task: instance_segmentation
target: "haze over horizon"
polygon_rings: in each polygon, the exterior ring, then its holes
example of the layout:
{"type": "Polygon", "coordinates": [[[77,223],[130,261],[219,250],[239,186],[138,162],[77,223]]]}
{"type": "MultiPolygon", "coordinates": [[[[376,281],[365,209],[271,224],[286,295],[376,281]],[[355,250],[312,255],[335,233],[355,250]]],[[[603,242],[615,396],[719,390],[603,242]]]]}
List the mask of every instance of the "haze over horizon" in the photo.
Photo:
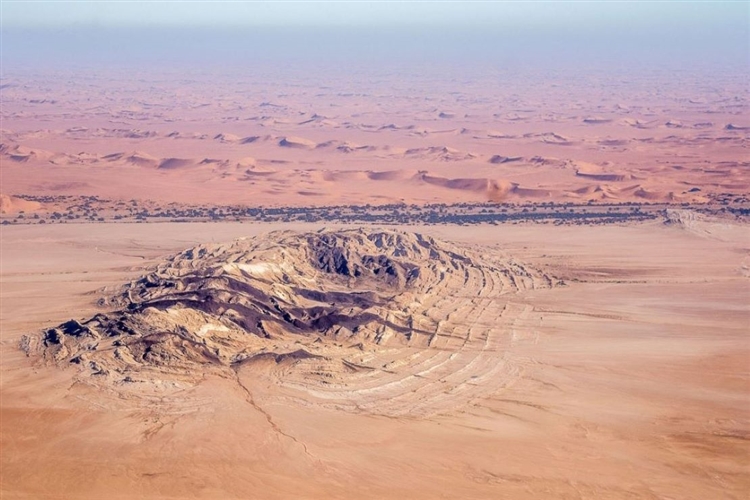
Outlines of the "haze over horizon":
{"type": "Polygon", "coordinates": [[[642,64],[690,67],[696,65],[747,66],[748,57],[748,7],[744,2],[460,2],[172,2],[8,2],[2,5],[2,58],[6,66],[45,64],[121,64],[214,62],[219,64],[270,61],[412,61],[563,64],[573,63],[642,64]]]}

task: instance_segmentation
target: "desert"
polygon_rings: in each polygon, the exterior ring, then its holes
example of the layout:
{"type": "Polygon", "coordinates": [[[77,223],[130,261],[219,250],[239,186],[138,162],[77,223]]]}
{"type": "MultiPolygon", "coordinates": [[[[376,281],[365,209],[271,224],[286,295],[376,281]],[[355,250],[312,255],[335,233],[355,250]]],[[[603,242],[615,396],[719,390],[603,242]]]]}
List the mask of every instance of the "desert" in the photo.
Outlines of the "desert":
{"type": "Polygon", "coordinates": [[[549,4],[479,3],[460,11],[451,3],[411,3],[283,2],[285,10],[266,2],[153,2],[148,22],[139,2],[44,4],[33,12],[17,1],[4,7],[0,89],[0,493],[1,499],[463,499],[742,500],[750,496],[750,112],[746,50],[725,41],[746,40],[747,26],[726,15],[739,4],[702,4],[566,3],[549,4]],[[366,19],[345,29],[333,23],[366,19]]]}
{"type": "MultiPolygon", "coordinates": [[[[692,223],[578,226],[509,225],[464,227],[434,226],[371,230],[303,224],[284,224],[268,238],[269,224],[230,223],[132,224],[124,241],[118,223],[4,226],[3,230],[3,496],[10,498],[119,498],[171,498],[338,498],[356,491],[361,497],[578,498],[742,498],[747,485],[747,253],[737,251],[748,243],[742,225],[699,220],[692,223]],[[230,268],[220,271],[243,277],[240,266],[251,266],[244,279],[262,289],[281,286],[281,280],[250,281],[263,268],[236,257],[227,265],[223,254],[246,255],[248,247],[306,235],[376,235],[418,240],[414,232],[436,242],[440,251],[465,252],[484,263],[443,282],[425,274],[419,309],[430,308],[418,326],[437,337],[406,339],[398,328],[407,315],[395,307],[379,309],[395,325],[378,331],[381,319],[368,321],[358,334],[340,325],[327,328],[328,333],[297,334],[289,323],[267,316],[270,338],[224,331],[215,320],[195,319],[202,312],[177,304],[175,313],[151,311],[141,321],[161,331],[175,328],[198,346],[187,350],[172,341],[157,342],[147,365],[116,358],[111,342],[129,343],[152,330],[110,336],[100,323],[87,324],[102,336],[96,349],[85,348],[94,339],[59,330],[68,320],[84,323],[104,313],[116,325],[119,306],[97,304],[100,298],[121,299],[126,289],[134,300],[155,303],[154,293],[172,293],[177,287],[145,287],[159,276],[182,280],[205,272],[186,255],[205,258],[230,268]],[[60,357],[57,344],[43,345],[44,336],[56,330],[70,350],[60,357]],[[218,346],[223,358],[219,363],[204,358],[218,346]],[[448,294],[426,290],[437,285],[459,289],[448,294]],[[175,317],[168,328],[160,314],[175,317]],[[85,362],[69,362],[81,353],[85,362]]],[[[330,294],[347,288],[334,267],[320,288],[330,294]]],[[[382,281],[382,296],[402,284],[382,281]]],[[[328,273],[319,266],[297,261],[311,272],[328,273]]],[[[223,287],[206,287],[220,297],[223,287]]],[[[287,297],[287,303],[311,299],[287,297]]]]}
{"type": "Polygon", "coordinates": [[[134,198],[171,203],[217,203],[215,192],[221,192],[221,203],[249,206],[320,206],[406,203],[521,202],[707,203],[726,195],[743,197],[748,191],[746,102],[733,99],[744,92],[742,74],[711,75],[716,82],[712,94],[699,91],[702,81],[671,81],[668,73],[618,91],[617,75],[606,75],[609,81],[577,81],[575,72],[557,74],[554,83],[530,70],[468,72],[471,87],[456,82],[452,67],[431,69],[390,82],[374,69],[362,68],[357,93],[346,92],[349,76],[334,69],[307,68],[310,74],[329,74],[328,79],[308,78],[303,68],[283,71],[260,67],[249,73],[240,72],[175,81],[157,74],[69,75],[87,86],[58,88],[66,77],[38,74],[31,83],[7,78],[3,85],[3,194],[96,196],[120,200],[124,189],[134,198]],[[703,99],[686,103],[687,96],[700,93],[703,99]],[[596,95],[603,83],[612,95],[596,95]],[[384,89],[368,82],[381,80],[384,89]],[[148,98],[138,98],[148,88],[148,98]]]}

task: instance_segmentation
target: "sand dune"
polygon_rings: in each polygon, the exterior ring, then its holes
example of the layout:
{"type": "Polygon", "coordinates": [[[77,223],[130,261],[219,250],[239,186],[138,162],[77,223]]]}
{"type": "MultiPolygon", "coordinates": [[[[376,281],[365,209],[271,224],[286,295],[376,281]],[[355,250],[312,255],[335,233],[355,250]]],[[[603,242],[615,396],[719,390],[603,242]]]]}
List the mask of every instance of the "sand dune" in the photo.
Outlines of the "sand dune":
{"type": "Polygon", "coordinates": [[[545,189],[529,188],[523,188],[516,186],[512,190],[511,189],[512,193],[520,198],[529,200],[540,199],[553,199],[553,191],[545,189]]]}
{"type": "Polygon", "coordinates": [[[354,143],[347,142],[341,143],[336,142],[335,145],[336,150],[343,153],[348,153],[360,151],[370,152],[371,151],[376,151],[378,148],[374,146],[366,145],[361,145],[354,143]]]}
{"type": "Polygon", "coordinates": [[[414,125],[404,125],[400,126],[392,123],[384,125],[378,126],[373,126],[362,124],[361,123],[360,127],[367,130],[373,130],[371,129],[380,130],[395,130],[393,131],[403,130],[412,131],[417,127],[414,125]]]}
{"type": "Polygon", "coordinates": [[[562,135],[555,133],[549,132],[551,133],[545,133],[540,135],[542,142],[549,144],[564,145],[566,146],[574,144],[574,142],[568,138],[562,135]]]}
{"type": "Polygon", "coordinates": [[[393,170],[389,171],[367,171],[367,177],[372,180],[381,181],[399,181],[409,179],[417,175],[417,171],[405,170],[393,170]]]}
{"type": "Polygon", "coordinates": [[[257,162],[256,158],[250,157],[245,157],[236,162],[236,166],[240,168],[250,168],[256,166],[257,162]]]}
{"type": "Polygon", "coordinates": [[[603,124],[609,123],[613,121],[612,119],[595,116],[591,117],[583,118],[582,122],[586,124],[592,125],[603,124]]]}
{"type": "Polygon", "coordinates": [[[271,176],[277,173],[279,171],[271,169],[252,167],[253,168],[248,168],[243,171],[243,174],[248,178],[253,179],[257,177],[266,177],[271,176]]]}
{"type": "Polygon", "coordinates": [[[426,128],[422,130],[422,135],[460,135],[464,133],[464,129],[451,128],[445,129],[440,129],[438,130],[426,128]]]}
{"type": "Polygon", "coordinates": [[[164,136],[173,139],[183,139],[204,140],[209,138],[208,134],[203,134],[196,132],[186,132],[174,131],[169,133],[164,136]]]}
{"type": "Polygon", "coordinates": [[[231,163],[227,160],[212,158],[205,158],[196,163],[199,165],[208,165],[216,167],[228,167],[231,163]]]}
{"type": "Polygon", "coordinates": [[[313,141],[306,139],[298,137],[284,137],[279,140],[278,145],[282,147],[300,149],[311,149],[315,148],[317,144],[313,141]]]}
{"type": "Polygon", "coordinates": [[[238,136],[233,134],[225,133],[220,133],[215,136],[213,140],[217,140],[221,142],[230,143],[237,143],[241,141],[242,139],[238,136]]]}
{"type": "Polygon", "coordinates": [[[523,114],[515,113],[511,112],[513,113],[508,113],[504,115],[499,114],[493,115],[498,118],[503,118],[508,121],[515,122],[528,120],[529,117],[523,114]]]}
{"type": "Polygon", "coordinates": [[[315,124],[335,128],[340,126],[339,123],[327,117],[315,113],[309,118],[298,123],[298,125],[304,125],[315,124]]]}
{"type": "Polygon", "coordinates": [[[143,167],[157,167],[161,162],[161,160],[145,153],[136,151],[129,153],[115,153],[103,156],[103,160],[112,162],[121,161],[127,164],[143,167]]]}
{"type": "Polygon", "coordinates": [[[368,179],[367,173],[363,171],[320,171],[314,170],[309,172],[309,174],[312,178],[316,178],[328,182],[341,182],[346,183],[352,181],[360,181],[368,179]]]}
{"type": "Polygon", "coordinates": [[[512,139],[516,137],[516,136],[509,134],[504,133],[490,130],[489,129],[486,133],[487,138],[502,139],[512,139]]]}
{"type": "Polygon", "coordinates": [[[414,178],[426,183],[450,189],[478,192],[489,192],[495,188],[495,181],[485,178],[448,178],[432,176],[425,172],[421,172],[414,178]]]}
{"type": "Polygon", "coordinates": [[[627,118],[627,119],[622,120],[623,123],[629,126],[641,129],[646,129],[651,128],[656,125],[656,120],[643,120],[627,118]]]}
{"type": "Polygon", "coordinates": [[[627,145],[630,141],[623,139],[603,139],[598,141],[598,144],[600,144],[604,146],[623,146],[627,145]]]}
{"type": "Polygon", "coordinates": [[[612,195],[611,188],[606,185],[590,185],[574,190],[573,193],[581,195],[585,195],[589,196],[598,193],[612,195]]]}
{"type": "Polygon", "coordinates": [[[25,212],[27,213],[36,211],[42,209],[42,204],[34,201],[30,201],[20,198],[3,194],[0,194],[0,213],[5,214],[16,214],[20,212],[25,212]]]}
{"type": "Polygon", "coordinates": [[[523,157],[519,156],[513,156],[493,155],[488,161],[492,164],[502,164],[515,162],[519,162],[523,160],[523,157]]]}
{"type": "Polygon", "coordinates": [[[418,157],[421,158],[445,161],[460,161],[471,160],[477,157],[474,154],[461,151],[457,149],[445,146],[429,146],[431,147],[419,148],[414,148],[406,149],[403,153],[404,156],[418,157]]]}
{"type": "Polygon", "coordinates": [[[667,192],[650,188],[648,188],[638,185],[627,189],[632,192],[636,197],[641,198],[646,200],[655,201],[674,200],[675,196],[673,192],[667,192]]]}
{"type": "Polygon", "coordinates": [[[125,131],[119,131],[121,137],[131,139],[142,139],[159,136],[158,132],[154,131],[147,131],[136,129],[133,129],[125,131]]]}
{"type": "Polygon", "coordinates": [[[48,161],[54,154],[54,153],[40,149],[31,148],[19,145],[0,144],[0,153],[13,162],[22,163],[33,161],[48,161]]]}
{"type": "Polygon", "coordinates": [[[163,170],[170,170],[181,169],[193,166],[195,166],[197,162],[192,159],[167,158],[160,161],[157,168],[163,170]]]}
{"type": "Polygon", "coordinates": [[[161,160],[153,157],[145,153],[134,152],[123,159],[128,163],[139,166],[146,167],[156,167],[161,164],[161,160]]]}
{"type": "Polygon", "coordinates": [[[271,141],[276,141],[279,139],[271,135],[265,134],[267,135],[253,135],[244,137],[240,140],[240,144],[253,144],[266,142],[271,141]]]}
{"type": "Polygon", "coordinates": [[[470,192],[481,195],[483,199],[493,201],[500,201],[508,199],[509,197],[528,198],[548,197],[550,192],[542,190],[526,189],[520,188],[518,184],[504,179],[474,178],[448,178],[433,176],[425,172],[420,172],[414,179],[428,184],[448,189],[470,192]]]}
{"type": "MultiPolygon", "coordinates": [[[[571,162],[571,166],[575,169],[575,175],[578,177],[599,181],[617,182],[634,179],[632,175],[609,171],[605,171],[605,167],[600,165],[584,162],[571,162]]],[[[611,169],[611,164],[606,166],[611,169]]]]}
{"type": "Polygon", "coordinates": [[[633,177],[631,175],[627,175],[614,173],[587,173],[580,171],[576,171],[576,176],[589,179],[600,181],[607,181],[618,182],[628,180],[632,180],[633,177]]]}

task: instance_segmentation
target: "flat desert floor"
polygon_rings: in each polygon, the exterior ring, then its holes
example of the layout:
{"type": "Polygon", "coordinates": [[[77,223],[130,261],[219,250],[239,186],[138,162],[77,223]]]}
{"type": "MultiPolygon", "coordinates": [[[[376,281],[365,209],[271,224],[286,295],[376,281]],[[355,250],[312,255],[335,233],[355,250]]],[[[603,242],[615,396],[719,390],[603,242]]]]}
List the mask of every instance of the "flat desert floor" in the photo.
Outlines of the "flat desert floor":
{"type": "MultiPolygon", "coordinates": [[[[750,490],[750,420],[747,407],[750,375],[748,228],[723,221],[665,225],[660,221],[629,225],[559,226],[518,225],[467,227],[436,226],[407,228],[439,239],[469,245],[478,253],[508,256],[560,281],[551,286],[517,288],[493,300],[483,300],[499,283],[477,280],[478,296],[444,296],[446,343],[375,350],[372,345],[305,346],[309,349],[338,349],[353,372],[322,365],[329,384],[296,383],[294,367],[238,370],[235,378],[206,374],[193,381],[128,393],[79,377],[79,367],[48,366],[18,349],[22,336],[100,313],[98,289],[131,281],[166,256],[201,243],[261,234],[281,227],[261,224],[117,224],[15,225],[2,227],[1,351],[2,499],[199,498],[398,498],[743,499],[750,490]]],[[[320,226],[285,224],[282,229],[317,231],[320,226]]]]}

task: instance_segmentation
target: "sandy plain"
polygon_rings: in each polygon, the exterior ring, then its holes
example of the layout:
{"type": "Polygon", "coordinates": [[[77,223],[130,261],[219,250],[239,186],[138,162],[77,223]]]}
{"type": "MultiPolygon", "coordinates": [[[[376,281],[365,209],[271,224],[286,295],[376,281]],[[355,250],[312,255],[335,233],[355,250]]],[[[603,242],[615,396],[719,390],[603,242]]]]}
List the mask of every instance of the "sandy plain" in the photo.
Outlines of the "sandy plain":
{"type": "MultiPolygon", "coordinates": [[[[21,335],[98,312],[95,289],[128,281],[164,256],[201,242],[229,240],[277,228],[259,224],[103,224],[3,227],[2,245],[2,498],[289,498],[385,498],[744,498],[748,490],[748,343],[747,231],[741,226],[713,223],[690,229],[655,223],[629,226],[567,227],[508,226],[472,228],[440,227],[416,228],[424,233],[511,255],[565,280],[566,286],[527,290],[505,296],[502,302],[515,311],[499,331],[505,343],[501,356],[511,369],[493,373],[494,389],[471,400],[439,407],[428,415],[326,407],[315,397],[291,393],[268,376],[246,374],[254,403],[250,404],[235,380],[208,376],[199,384],[164,388],[160,396],[126,397],[74,379],[78,370],[34,365],[17,346],[21,335]]],[[[429,382],[449,394],[462,380],[444,374],[429,382]]],[[[471,316],[458,314],[452,320],[459,329],[471,316]]],[[[419,388],[412,388],[414,408],[422,401],[419,388]]],[[[290,229],[317,230],[318,226],[299,226],[290,229]]],[[[395,373],[409,374],[406,362],[395,373]]]]}
{"type": "Polygon", "coordinates": [[[743,499],[750,493],[749,394],[750,385],[750,238],[743,218],[694,216],[690,209],[748,199],[746,80],[741,72],[645,72],[559,73],[534,70],[518,73],[467,68],[423,68],[375,74],[365,69],[314,71],[302,66],[219,74],[181,71],[46,71],[37,68],[5,74],[2,81],[0,188],[4,225],[0,226],[0,396],[0,495],[4,498],[398,498],[743,499]],[[510,285],[475,274],[433,296],[447,343],[428,346],[282,339],[283,349],[305,349],[341,363],[301,360],[266,369],[203,373],[138,390],[82,375],[79,367],[47,364],[19,349],[23,336],[101,313],[102,289],[135,280],[170,255],[200,244],[224,242],[277,230],[318,231],[321,224],[205,223],[66,223],[47,217],[60,206],[44,196],[96,196],[115,203],[270,206],[375,205],[389,203],[661,203],[686,212],[669,220],[580,226],[539,224],[401,226],[389,229],[413,231],[470,247],[476,254],[515,262],[534,270],[527,286],[510,285]],[[41,213],[44,226],[17,216],[41,213]]]}

